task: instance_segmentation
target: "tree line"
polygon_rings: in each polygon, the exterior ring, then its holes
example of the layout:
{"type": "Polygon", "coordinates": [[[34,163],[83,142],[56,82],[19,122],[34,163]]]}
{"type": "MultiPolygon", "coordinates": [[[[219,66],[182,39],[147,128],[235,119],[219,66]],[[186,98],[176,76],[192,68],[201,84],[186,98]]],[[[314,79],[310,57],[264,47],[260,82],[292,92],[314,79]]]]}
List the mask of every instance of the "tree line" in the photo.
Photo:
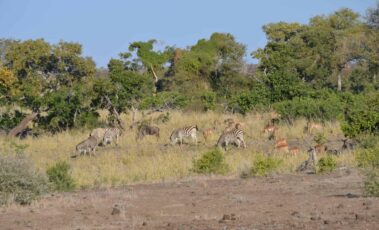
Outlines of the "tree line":
{"type": "Polygon", "coordinates": [[[155,48],[156,40],[137,41],[130,44],[128,50],[109,60],[107,69],[98,69],[91,57],[83,57],[81,44],[61,41],[57,44],[51,44],[41,39],[21,41],[9,39],[0,39],[0,102],[1,112],[0,129],[7,131],[21,122],[26,115],[34,114],[35,130],[49,131],[53,133],[77,127],[98,125],[99,109],[106,109],[110,111],[109,122],[117,121],[119,113],[137,109],[148,110],[183,109],[193,111],[205,111],[210,110],[235,112],[244,114],[253,110],[266,110],[274,108],[288,121],[298,117],[305,117],[309,119],[330,120],[341,118],[345,122],[343,127],[348,135],[353,136],[363,132],[379,132],[379,84],[378,80],[379,64],[379,3],[363,16],[347,8],[341,9],[329,15],[314,16],[307,24],[279,22],[262,26],[267,38],[267,43],[264,47],[250,53],[252,57],[258,60],[258,64],[250,64],[245,61],[247,50],[245,45],[238,42],[231,33],[213,33],[208,39],[201,39],[195,44],[186,48],[178,48],[170,45],[160,51],[155,48]]]}

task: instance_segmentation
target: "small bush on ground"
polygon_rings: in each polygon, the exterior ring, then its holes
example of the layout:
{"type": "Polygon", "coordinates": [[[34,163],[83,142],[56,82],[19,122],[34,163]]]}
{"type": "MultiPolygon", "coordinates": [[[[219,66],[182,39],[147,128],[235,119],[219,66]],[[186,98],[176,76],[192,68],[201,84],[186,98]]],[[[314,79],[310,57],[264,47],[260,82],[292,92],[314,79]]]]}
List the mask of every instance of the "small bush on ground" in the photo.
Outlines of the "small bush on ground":
{"type": "Polygon", "coordinates": [[[193,161],[193,168],[194,172],[198,173],[207,174],[213,173],[216,174],[225,174],[228,172],[229,168],[227,164],[225,162],[225,158],[222,152],[216,149],[207,152],[203,154],[201,158],[193,161]]]}
{"type": "Polygon", "coordinates": [[[70,166],[67,162],[63,161],[59,161],[54,165],[47,169],[47,173],[49,180],[52,184],[53,189],[56,191],[72,191],[75,187],[75,183],[70,173],[70,166]]]}
{"type": "MultiPolygon", "coordinates": [[[[265,176],[272,172],[279,167],[283,160],[270,156],[267,157],[261,154],[258,154],[255,159],[249,173],[250,174],[246,174],[245,177],[252,176],[265,176]]],[[[243,177],[245,176],[241,174],[242,178],[243,177]]]]}
{"type": "Polygon", "coordinates": [[[328,155],[328,156],[320,158],[320,159],[317,164],[317,173],[325,173],[330,172],[336,169],[337,163],[334,157],[328,155]]]}
{"type": "Polygon", "coordinates": [[[369,149],[365,149],[358,152],[355,157],[359,167],[363,168],[365,172],[366,176],[366,178],[364,182],[364,192],[366,196],[374,196],[379,197],[379,148],[371,148],[369,149]]]}
{"type": "Polygon", "coordinates": [[[16,157],[0,157],[0,205],[9,204],[13,202],[23,205],[29,204],[40,196],[48,191],[48,183],[46,177],[38,172],[34,167],[31,161],[23,157],[18,156],[16,157]]]}
{"type": "Polygon", "coordinates": [[[379,149],[366,149],[358,152],[355,157],[359,167],[365,168],[368,169],[379,168],[379,149]]]}
{"type": "Polygon", "coordinates": [[[366,179],[364,183],[364,191],[366,196],[372,196],[379,197],[379,170],[377,169],[375,170],[371,170],[367,175],[366,179]]]}

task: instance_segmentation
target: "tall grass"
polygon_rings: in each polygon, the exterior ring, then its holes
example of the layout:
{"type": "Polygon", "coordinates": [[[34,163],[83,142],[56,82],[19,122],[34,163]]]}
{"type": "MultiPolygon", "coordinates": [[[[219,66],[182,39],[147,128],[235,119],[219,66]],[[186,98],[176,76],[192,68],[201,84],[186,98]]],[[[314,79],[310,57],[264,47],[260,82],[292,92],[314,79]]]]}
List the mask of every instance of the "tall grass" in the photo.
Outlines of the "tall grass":
{"type": "MultiPolygon", "coordinates": [[[[72,159],[70,155],[75,149],[76,144],[88,137],[90,130],[74,130],[61,133],[53,136],[47,134],[35,139],[29,138],[22,140],[9,140],[5,138],[0,139],[0,155],[11,154],[16,146],[26,146],[25,155],[29,157],[39,169],[45,170],[52,166],[59,161],[65,161],[70,164],[71,174],[79,188],[102,187],[115,186],[140,182],[152,182],[172,180],[193,175],[192,164],[193,160],[199,158],[201,154],[213,148],[224,126],[223,121],[227,118],[233,118],[241,122],[245,133],[246,149],[233,148],[225,153],[225,160],[229,168],[228,174],[238,176],[241,168],[252,164],[257,152],[276,154],[282,161],[277,170],[282,173],[292,173],[302,161],[307,158],[306,147],[301,147],[304,152],[294,156],[287,154],[273,152],[273,143],[268,141],[262,132],[263,128],[270,120],[270,114],[249,114],[244,117],[237,115],[228,115],[211,112],[203,113],[197,113],[170,111],[170,121],[159,125],[161,138],[157,141],[156,137],[147,136],[141,141],[135,141],[136,130],[126,130],[121,137],[118,146],[98,147],[95,158],[84,156],[72,159]],[[188,144],[183,146],[182,150],[177,146],[170,146],[168,137],[175,128],[196,124],[201,129],[198,135],[199,144],[195,145],[191,140],[187,140],[188,144]],[[222,124],[213,136],[212,135],[206,143],[201,134],[201,130],[213,127],[214,120],[218,120],[222,124]]],[[[307,134],[302,133],[307,121],[298,119],[293,126],[280,123],[277,137],[284,137],[288,139],[305,138],[307,134]]],[[[342,134],[337,123],[326,123],[323,131],[326,136],[342,134]]],[[[123,114],[122,118],[128,127],[131,122],[131,115],[123,114]]],[[[158,113],[144,117],[139,113],[137,119],[154,118],[160,115],[158,113]]],[[[341,164],[350,164],[353,160],[345,156],[341,160],[341,164]]]]}

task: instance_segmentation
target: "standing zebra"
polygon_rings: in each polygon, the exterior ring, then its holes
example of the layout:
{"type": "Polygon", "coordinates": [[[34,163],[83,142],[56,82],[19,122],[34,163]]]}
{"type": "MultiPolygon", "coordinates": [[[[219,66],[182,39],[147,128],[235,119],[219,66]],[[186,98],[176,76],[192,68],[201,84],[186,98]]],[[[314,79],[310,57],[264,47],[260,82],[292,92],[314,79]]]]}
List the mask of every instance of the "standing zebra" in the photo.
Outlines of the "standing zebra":
{"type": "Polygon", "coordinates": [[[115,140],[116,147],[118,144],[118,140],[121,134],[121,130],[118,128],[107,128],[104,134],[102,145],[103,143],[103,147],[104,146],[108,144],[110,144],[115,140]]]}
{"type": "Polygon", "coordinates": [[[246,146],[243,135],[243,132],[238,126],[227,132],[224,132],[220,137],[217,143],[217,146],[220,147],[225,146],[225,150],[229,143],[233,143],[237,145],[238,149],[239,147],[240,149],[241,143],[243,148],[246,148],[246,146]]]}
{"type": "Polygon", "coordinates": [[[197,132],[199,129],[197,125],[193,126],[188,126],[183,128],[177,129],[173,131],[170,137],[171,144],[173,145],[177,143],[179,143],[180,147],[183,143],[183,138],[186,137],[191,137],[193,141],[197,144],[197,132]]]}

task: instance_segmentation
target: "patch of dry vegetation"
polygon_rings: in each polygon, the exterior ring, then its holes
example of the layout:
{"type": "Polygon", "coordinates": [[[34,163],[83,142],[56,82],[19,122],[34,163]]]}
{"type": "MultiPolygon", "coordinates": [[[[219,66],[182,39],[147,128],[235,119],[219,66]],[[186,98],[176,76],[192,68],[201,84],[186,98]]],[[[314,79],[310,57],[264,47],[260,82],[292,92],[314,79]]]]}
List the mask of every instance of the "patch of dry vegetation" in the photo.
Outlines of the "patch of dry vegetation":
{"type": "MultiPolygon", "coordinates": [[[[264,127],[270,120],[270,114],[249,114],[244,117],[237,115],[227,115],[210,112],[204,113],[188,113],[171,110],[169,122],[156,124],[160,129],[160,138],[157,142],[156,136],[147,136],[141,141],[136,141],[136,130],[126,130],[121,137],[118,146],[113,145],[97,149],[95,158],[84,156],[72,159],[70,155],[75,149],[76,144],[88,137],[90,130],[74,130],[54,135],[44,135],[36,139],[30,138],[19,140],[0,139],[0,151],[1,155],[13,154],[15,146],[26,146],[25,153],[35,164],[38,169],[45,170],[53,165],[58,161],[66,161],[71,165],[72,175],[78,188],[103,187],[115,186],[140,182],[154,182],[172,180],[194,175],[191,169],[193,160],[214,147],[220,134],[225,127],[223,121],[227,118],[232,118],[241,123],[245,133],[246,149],[232,148],[225,153],[225,159],[229,169],[229,174],[239,176],[241,169],[252,165],[258,153],[269,154],[281,160],[281,164],[276,170],[280,173],[292,173],[307,157],[306,151],[309,146],[300,146],[301,152],[296,155],[274,151],[274,142],[269,140],[262,131],[264,127]],[[179,146],[170,146],[168,137],[175,128],[196,124],[201,128],[198,134],[199,145],[194,145],[191,140],[187,140],[187,144],[180,150],[179,146]],[[216,120],[221,123],[214,135],[210,136],[206,143],[200,132],[204,129],[213,127],[216,120]]],[[[279,128],[276,135],[279,138],[287,138],[290,145],[298,140],[307,139],[313,139],[303,132],[306,120],[297,120],[292,127],[286,124],[278,124],[279,128]]],[[[323,132],[326,137],[342,135],[338,123],[326,123],[323,132]]],[[[338,165],[355,165],[354,157],[350,154],[344,154],[336,158],[338,165]]],[[[122,114],[122,118],[128,127],[131,123],[131,115],[122,114]]],[[[138,120],[159,117],[159,112],[152,115],[143,117],[139,114],[138,120]]]]}

